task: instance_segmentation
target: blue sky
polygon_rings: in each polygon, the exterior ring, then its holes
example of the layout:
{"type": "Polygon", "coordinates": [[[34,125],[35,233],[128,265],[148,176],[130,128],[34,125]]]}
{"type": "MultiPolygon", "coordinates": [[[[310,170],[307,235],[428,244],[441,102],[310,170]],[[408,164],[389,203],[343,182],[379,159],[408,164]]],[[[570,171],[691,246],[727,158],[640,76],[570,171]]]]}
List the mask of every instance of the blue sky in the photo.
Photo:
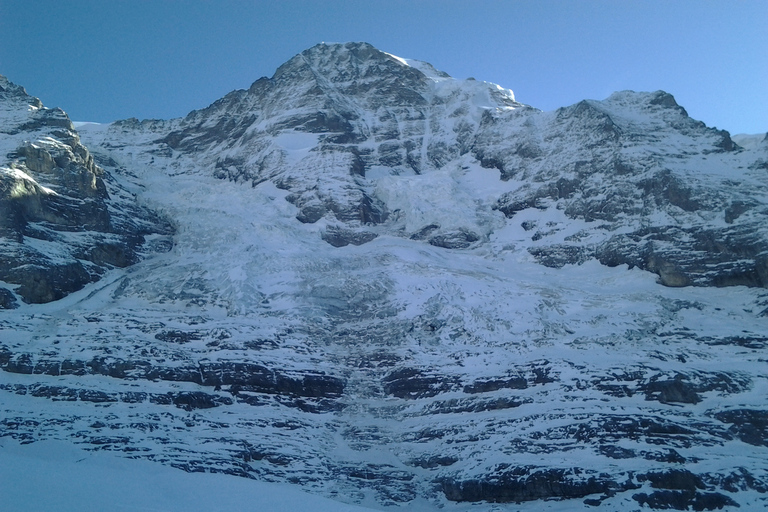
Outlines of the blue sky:
{"type": "Polygon", "coordinates": [[[270,76],[284,61],[319,42],[366,41],[397,56],[427,61],[457,78],[475,77],[513,89],[517,100],[547,111],[588,98],[601,100],[616,90],[667,90],[695,118],[732,133],[763,133],[768,129],[768,1],[646,0],[533,0],[529,1],[473,0],[283,1],[119,0],[0,0],[0,72],[51,106],[62,107],[74,120],[105,122],[129,117],[164,118],[184,116],[191,110],[204,107],[233,89],[246,88],[260,76],[270,76]]]}

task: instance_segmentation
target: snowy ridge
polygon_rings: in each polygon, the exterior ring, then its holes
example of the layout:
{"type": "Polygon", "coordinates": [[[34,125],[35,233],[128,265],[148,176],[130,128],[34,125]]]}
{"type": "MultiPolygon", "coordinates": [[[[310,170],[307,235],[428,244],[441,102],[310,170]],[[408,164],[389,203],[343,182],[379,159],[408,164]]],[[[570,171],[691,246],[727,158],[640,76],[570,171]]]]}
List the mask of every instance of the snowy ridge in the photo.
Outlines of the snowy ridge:
{"type": "Polygon", "coordinates": [[[746,149],[753,150],[764,148],[767,143],[768,145],[768,133],[766,134],[737,134],[732,136],[732,140],[741,146],[746,149]]]}
{"type": "Polygon", "coordinates": [[[174,234],[146,234],[144,245],[157,248],[129,267],[109,269],[101,279],[48,304],[26,304],[0,313],[0,434],[21,441],[70,441],[95,452],[113,452],[194,472],[224,473],[297,488],[357,506],[414,510],[573,510],[690,507],[703,510],[759,510],[768,490],[765,359],[768,306],[765,227],[768,151],[735,145],[728,135],[691,119],[669,94],[622,92],[548,113],[514,102],[512,92],[484,82],[454,80],[426,64],[391,56],[361,42],[310,48],[258,82],[182,119],[80,126],[80,137],[105,169],[107,190],[171,220],[174,234]]]}

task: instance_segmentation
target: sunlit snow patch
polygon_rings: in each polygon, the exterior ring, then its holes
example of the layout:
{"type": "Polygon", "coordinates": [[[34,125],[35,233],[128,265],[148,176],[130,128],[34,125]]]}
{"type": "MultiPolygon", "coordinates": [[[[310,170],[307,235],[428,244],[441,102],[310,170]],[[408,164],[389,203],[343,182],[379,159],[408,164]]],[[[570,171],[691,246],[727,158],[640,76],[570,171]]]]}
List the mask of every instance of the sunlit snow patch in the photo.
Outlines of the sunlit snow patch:
{"type": "MultiPolygon", "coordinates": [[[[405,231],[411,235],[430,225],[434,225],[446,230],[467,229],[484,236],[488,235],[502,220],[491,209],[481,207],[472,179],[464,179],[467,172],[474,176],[478,171],[456,166],[452,166],[445,169],[421,175],[396,177],[392,176],[383,177],[378,180],[375,191],[376,197],[386,204],[389,211],[399,211],[405,223],[405,231]]],[[[480,195],[492,199],[491,195],[488,191],[488,180],[478,180],[476,184],[486,193],[480,195]]],[[[483,170],[489,173],[489,180],[498,179],[498,172],[483,170]]]]}
{"type": "Polygon", "coordinates": [[[274,138],[274,144],[284,150],[289,160],[295,162],[300,160],[306,156],[318,143],[318,134],[295,131],[283,131],[274,138]]]}

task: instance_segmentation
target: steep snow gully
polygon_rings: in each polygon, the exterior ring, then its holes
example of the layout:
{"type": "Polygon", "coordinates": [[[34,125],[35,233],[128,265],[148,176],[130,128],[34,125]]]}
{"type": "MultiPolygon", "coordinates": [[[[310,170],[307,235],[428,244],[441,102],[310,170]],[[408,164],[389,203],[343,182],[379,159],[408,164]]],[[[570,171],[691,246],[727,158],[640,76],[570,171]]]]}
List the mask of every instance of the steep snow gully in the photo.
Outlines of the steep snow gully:
{"type": "Polygon", "coordinates": [[[511,91],[483,81],[454,79],[425,63],[392,56],[364,43],[316,45],[287,62],[274,73],[183,118],[73,125],[62,110],[50,109],[5,78],[0,78],[0,480],[1,500],[18,510],[45,506],[51,471],[73,467],[66,506],[99,502],[77,478],[110,480],[125,510],[197,510],[195,503],[151,487],[148,499],[130,496],[151,466],[162,480],[186,489],[210,486],[194,502],[219,501],[241,510],[288,510],[288,503],[314,503],[313,509],[501,510],[763,510],[768,504],[768,222],[768,138],[730,135],[690,118],[669,93],[624,91],[546,113],[516,101],[511,91]]]}

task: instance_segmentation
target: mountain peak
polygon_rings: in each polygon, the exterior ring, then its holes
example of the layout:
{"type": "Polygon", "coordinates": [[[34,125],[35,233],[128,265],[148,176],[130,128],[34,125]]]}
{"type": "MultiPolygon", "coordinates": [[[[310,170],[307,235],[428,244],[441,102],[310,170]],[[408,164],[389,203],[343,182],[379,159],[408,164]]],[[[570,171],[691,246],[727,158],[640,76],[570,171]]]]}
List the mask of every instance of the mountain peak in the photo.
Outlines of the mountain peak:
{"type": "Polygon", "coordinates": [[[12,82],[4,75],[0,75],[0,99],[7,100],[14,99],[18,101],[20,100],[30,104],[30,105],[38,108],[42,107],[42,102],[37,98],[30,96],[27,92],[24,87],[18,85],[12,82]]]}
{"type": "Polygon", "coordinates": [[[379,50],[369,43],[361,41],[355,42],[353,41],[340,43],[332,42],[321,42],[301,52],[302,54],[321,53],[338,53],[342,52],[361,53],[367,52],[371,54],[378,53],[384,53],[379,50]]]}
{"type": "Polygon", "coordinates": [[[296,77],[296,73],[309,70],[315,78],[323,81],[327,80],[334,83],[351,82],[363,79],[379,79],[397,75],[408,83],[414,82],[426,85],[427,81],[425,74],[408,65],[406,61],[384,52],[365,42],[350,42],[346,43],[320,43],[300,53],[278,68],[272,79],[291,78],[296,77]]]}
{"type": "Polygon", "coordinates": [[[397,62],[397,58],[389,54],[378,49],[369,43],[363,42],[329,43],[322,42],[305,50],[299,54],[307,59],[312,60],[321,59],[336,60],[343,62],[353,59],[358,62],[390,60],[394,58],[397,62]]]}

